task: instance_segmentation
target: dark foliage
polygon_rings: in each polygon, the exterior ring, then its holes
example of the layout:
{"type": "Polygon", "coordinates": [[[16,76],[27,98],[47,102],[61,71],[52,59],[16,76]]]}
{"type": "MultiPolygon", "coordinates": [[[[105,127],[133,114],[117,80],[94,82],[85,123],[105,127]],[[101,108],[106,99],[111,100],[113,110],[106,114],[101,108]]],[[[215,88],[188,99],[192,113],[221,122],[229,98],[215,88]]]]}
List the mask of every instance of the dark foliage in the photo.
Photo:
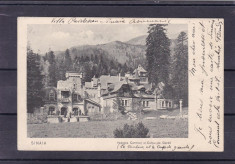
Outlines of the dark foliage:
{"type": "Polygon", "coordinates": [[[33,113],[35,109],[41,107],[43,103],[42,96],[43,98],[43,95],[42,90],[43,86],[42,82],[43,78],[41,74],[40,65],[40,56],[37,54],[33,53],[33,51],[29,48],[28,47],[27,54],[27,112],[29,113],[33,113]]]}
{"type": "Polygon", "coordinates": [[[173,69],[172,74],[172,79],[171,84],[174,90],[174,97],[178,99],[183,99],[184,105],[187,105],[188,101],[188,42],[187,34],[185,32],[181,32],[178,37],[176,42],[175,55],[173,59],[174,60],[172,65],[173,69]]]}
{"type": "Polygon", "coordinates": [[[131,125],[125,124],[123,128],[124,129],[118,129],[114,130],[114,137],[117,138],[149,138],[148,133],[149,133],[149,129],[145,127],[143,123],[141,122],[137,123],[139,124],[131,125]]]}
{"type": "Polygon", "coordinates": [[[169,74],[168,69],[169,65],[170,49],[170,41],[166,34],[166,31],[165,26],[167,25],[159,24],[150,24],[148,30],[149,35],[146,39],[147,50],[146,51],[147,68],[149,79],[149,81],[154,83],[155,85],[159,83],[159,82],[168,83],[169,74]]]}
{"type": "Polygon", "coordinates": [[[121,105],[121,101],[120,98],[117,97],[114,101],[113,104],[113,108],[115,109],[122,114],[125,114],[125,110],[126,110],[124,106],[121,105]]]}

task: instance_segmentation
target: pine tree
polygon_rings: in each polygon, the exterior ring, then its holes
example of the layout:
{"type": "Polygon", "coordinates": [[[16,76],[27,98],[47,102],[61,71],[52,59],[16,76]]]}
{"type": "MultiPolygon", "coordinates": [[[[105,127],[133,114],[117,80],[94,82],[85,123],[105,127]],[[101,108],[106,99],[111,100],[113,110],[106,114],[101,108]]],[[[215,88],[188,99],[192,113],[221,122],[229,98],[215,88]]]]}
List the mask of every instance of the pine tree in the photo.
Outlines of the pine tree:
{"type": "Polygon", "coordinates": [[[172,82],[171,81],[174,91],[175,97],[178,99],[183,99],[184,105],[187,105],[188,99],[188,56],[187,35],[185,32],[181,32],[178,37],[177,40],[175,51],[174,59],[173,63],[172,82]]]}
{"type": "Polygon", "coordinates": [[[126,63],[125,62],[122,68],[122,72],[121,70],[122,73],[121,73],[124,77],[125,73],[129,72],[128,71],[128,67],[126,63]]]}
{"type": "Polygon", "coordinates": [[[89,62],[90,60],[90,59],[87,55],[85,58],[85,62],[89,62]]]}
{"type": "Polygon", "coordinates": [[[159,24],[150,24],[148,28],[148,32],[149,34],[146,40],[147,49],[146,52],[147,68],[149,79],[149,81],[154,83],[155,85],[159,83],[160,82],[167,83],[169,78],[168,73],[169,60],[170,54],[170,50],[169,45],[170,47],[170,41],[166,34],[166,31],[165,26],[167,25],[159,24]]]}
{"type": "Polygon", "coordinates": [[[68,71],[72,70],[72,61],[69,50],[67,49],[66,48],[65,54],[64,63],[66,71],[68,71]]]}
{"type": "Polygon", "coordinates": [[[47,56],[49,64],[50,64],[49,67],[49,86],[51,86],[56,87],[57,83],[57,77],[56,79],[57,75],[57,68],[55,58],[54,52],[53,51],[49,51],[51,52],[48,52],[47,56]]]}
{"type": "Polygon", "coordinates": [[[91,61],[94,61],[94,57],[92,53],[91,56],[91,61]]]}
{"type": "Polygon", "coordinates": [[[94,60],[95,63],[98,63],[99,60],[97,55],[95,55],[94,60]]]}
{"type": "Polygon", "coordinates": [[[88,82],[91,81],[92,76],[93,78],[92,73],[92,69],[91,71],[90,67],[88,63],[85,63],[84,68],[84,82],[88,82]]]}
{"type": "Polygon", "coordinates": [[[64,60],[60,60],[62,61],[57,60],[57,81],[60,80],[64,80],[67,78],[65,76],[66,70],[64,62],[64,60]]]}
{"type": "Polygon", "coordinates": [[[95,77],[93,76],[97,77],[97,70],[96,66],[93,65],[92,70],[92,77],[95,77]]]}
{"type": "Polygon", "coordinates": [[[29,47],[27,50],[27,112],[29,113],[33,113],[35,109],[36,108],[41,107],[43,104],[42,94],[43,84],[43,79],[41,74],[40,65],[40,61],[38,60],[39,56],[40,55],[35,54],[29,47]]]}

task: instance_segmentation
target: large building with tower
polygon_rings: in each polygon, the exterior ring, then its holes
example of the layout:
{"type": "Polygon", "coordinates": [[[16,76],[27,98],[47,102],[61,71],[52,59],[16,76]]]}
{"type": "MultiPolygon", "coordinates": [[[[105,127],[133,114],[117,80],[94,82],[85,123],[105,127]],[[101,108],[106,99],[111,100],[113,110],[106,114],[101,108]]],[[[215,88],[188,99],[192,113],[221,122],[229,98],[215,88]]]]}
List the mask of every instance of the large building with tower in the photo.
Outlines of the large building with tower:
{"type": "Polygon", "coordinates": [[[57,82],[57,88],[51,87],[45,88],[44,94],[44,100],[45,104],[44,108],[48,113],[48,122],[56,122],[56,116],[60,116],[63,121],[68,121],[72,122],[81,121],[87,121],[93,115],[105,113],[107,109],[110,112],[116,111],[114,103],[120,100],[120,104],[127,111],[133,111],[138,110],[140,106],[144,109],[154,110],[159,109],[174,108],[174,101],[170,99],[166,99],[155,94],[154,89],[148,81],[147,72],[140,64],[132,73],[128,73],[124,76],[118,75],[117,76],[105,75],[100,76],[99,78],[93,77],[91,81],[83,84],[82,81],[83,76],[81,73],[68,71],[66,74],[66,80],[61,80],[57,82]]]}

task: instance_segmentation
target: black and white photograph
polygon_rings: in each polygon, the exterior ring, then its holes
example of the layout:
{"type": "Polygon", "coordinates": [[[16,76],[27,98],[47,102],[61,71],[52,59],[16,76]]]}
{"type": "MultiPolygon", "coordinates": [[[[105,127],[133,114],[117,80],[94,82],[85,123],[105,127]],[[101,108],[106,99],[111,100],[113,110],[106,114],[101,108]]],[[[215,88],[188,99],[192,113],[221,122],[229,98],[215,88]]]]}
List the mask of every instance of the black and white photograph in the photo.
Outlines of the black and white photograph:
{"type": "Polygon", "coordinates": [[[18,77],[17,81],[18,89],[17,95],[18,103],[18,149],[22,150],[61,151],[178,151],[223,151],[223,102],[223,81],[224,77],[223,72],[224,45],[223,38],[223,19],[149,18],[116,18],[68,17],[19,17],[18,22],[18,77]]]}
{"type": "Polygon", "coordinates": [[[136,138],[188,138],[188,38],[187,34],[188,28],[187,24],[110,24],[104,25],[98,24],[66,25],[43,24],[39,25],[28,25],[27,31],[27,135],[31,138],[136,138]]]}

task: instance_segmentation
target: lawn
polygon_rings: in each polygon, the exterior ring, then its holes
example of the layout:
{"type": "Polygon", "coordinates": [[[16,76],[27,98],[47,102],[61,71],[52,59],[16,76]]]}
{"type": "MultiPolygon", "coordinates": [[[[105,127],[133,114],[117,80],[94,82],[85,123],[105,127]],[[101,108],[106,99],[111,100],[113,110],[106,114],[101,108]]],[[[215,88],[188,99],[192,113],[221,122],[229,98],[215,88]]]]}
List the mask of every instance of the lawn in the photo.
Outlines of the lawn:
{"type": "MultiPolygon", "coordinates": [[[[103,138],[113,138],[113,131],[117,128],[122,128],[124,124],[133,124],[142,121],[145,126],[150,129],[150,136],[154,138],[188,138],[188,119],[161,119],[160,116],[163,115],[177,116],[179,113],[179,108],[174,110],[166,110],[146,112],[146,113],[141,115],[141,119],[133,121],[134,120],[126,120],[104,121],[93,121],[85,122],[65,123],[51,124],[47,123],[43,124],[28,124],[28,137],[45,138],[103,138]],[[156,119],[150,120],[146,120],[145,117],[156,117],[156,119]]],[[[182,113],[187,114],[187,108],[184,108],[182,113]]]]}

